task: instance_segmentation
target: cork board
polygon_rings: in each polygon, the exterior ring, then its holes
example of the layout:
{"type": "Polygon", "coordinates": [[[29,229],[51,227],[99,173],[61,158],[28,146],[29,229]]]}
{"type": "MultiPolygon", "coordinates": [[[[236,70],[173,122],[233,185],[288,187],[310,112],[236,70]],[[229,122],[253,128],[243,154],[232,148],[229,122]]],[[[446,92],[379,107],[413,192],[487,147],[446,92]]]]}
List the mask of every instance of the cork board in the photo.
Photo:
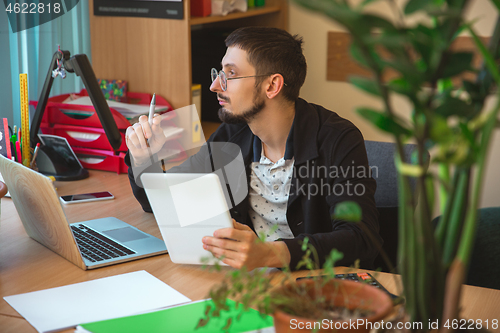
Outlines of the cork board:
{"type": "MultiPolygon", "coordinates": [[[[348,81],[348,76],[356,75],[369,77],[373,75],[367,70],[352,60],[349,50],[351,39],[350,34],[345,32],[328,32],[327,59],[327,80],[344,82],[348,81]]],[[[472,62],[473,68],[479,68],[482,62],[482,57],[475,49],[474,42],[471,37],[458,37],[452,46],[452,49],[458,51],[469,51],[474,50],[475,54],[472,62]]],[[[458,80],[465,78],[470,80],[474,80],[476,75],[472,72],[468,72],[461,76],[453,79],[458,80]]],[[[384,80],[389,80],[397,76],[397,72],[387,71],[384,75],[384,80]]],[[[487,44],[490,38],[482,38],[483,43],[487,44]]],[[[382,56],[384,56],[382,49],[381,51],[382,56]]]]}

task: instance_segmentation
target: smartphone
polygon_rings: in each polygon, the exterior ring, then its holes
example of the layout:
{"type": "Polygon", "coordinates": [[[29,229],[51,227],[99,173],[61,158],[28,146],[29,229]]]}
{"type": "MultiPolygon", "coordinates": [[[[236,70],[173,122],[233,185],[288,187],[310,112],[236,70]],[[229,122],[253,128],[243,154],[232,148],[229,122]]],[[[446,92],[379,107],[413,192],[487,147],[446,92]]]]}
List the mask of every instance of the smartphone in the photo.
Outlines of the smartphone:
{"type": "Polygon", "coordinates": [[[64,204],[80,203],[85,202],[114,199],[114,197],[111,193],[107,191],[90,193],[83,194],[71,195],[61,196],[60,199],[64,204]]]}

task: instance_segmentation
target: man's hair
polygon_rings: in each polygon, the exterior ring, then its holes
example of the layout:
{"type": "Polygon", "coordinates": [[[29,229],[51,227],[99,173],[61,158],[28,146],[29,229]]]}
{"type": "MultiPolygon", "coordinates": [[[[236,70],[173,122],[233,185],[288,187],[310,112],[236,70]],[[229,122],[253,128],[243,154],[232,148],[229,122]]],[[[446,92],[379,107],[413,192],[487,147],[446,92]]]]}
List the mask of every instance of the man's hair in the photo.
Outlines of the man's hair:
{"type": "MultiPolygon", "coordinates": [[[[302,38],[297,35],[293,36],[284,30],[276,28],[266,27],[243,27],[232,32],[225,40],[226,47],[237,47],[247,52],[249,62],[256,70],[256,75],[273,74],[278,73],[282,75],[286,84],[283,87],[283,94],[286,99],[294,102],[298,99],[300,89],[305,80],[307,69],[306,61],[302,51],[302,38]]],[[[266,79],[257,77],[256,86],[266,79]]]]}

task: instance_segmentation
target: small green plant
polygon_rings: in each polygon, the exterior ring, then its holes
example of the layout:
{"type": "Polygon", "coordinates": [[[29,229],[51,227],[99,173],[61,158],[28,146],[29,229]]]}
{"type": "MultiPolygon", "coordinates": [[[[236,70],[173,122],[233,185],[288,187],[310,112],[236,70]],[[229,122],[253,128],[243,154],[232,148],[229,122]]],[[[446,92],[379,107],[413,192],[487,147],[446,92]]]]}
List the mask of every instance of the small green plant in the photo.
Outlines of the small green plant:
{"type": "MultiPolygon", "coordinates": [[[[221,312],[230,310],[225,301],[231,299],[237,302],[238,315],[234,318],[229,318],[223,330],[228,330],[233,320],[239,320],[243,313],[250,308],[256,309],[263,315],[271,315],[278,309],[287,313],[307,318],[313,318],[322,319],[331,317],[330,308],[326,302],[325,295],[321,295],[321,288],[335,276],[334,267],[335,262],[343,258],[343,254],[334,249],[324,263],[324,272],[329,278],[313,276],[313,271],[320,268],[312,258],[316,252],[306,238],[301,246],[305,254],[299,264],[299,268],[311,269],[310,278],[315,281],[315,297],[308,296],[308,290],[304,285],[298,284],[292,276],[289,268],[285,267],[275,282],[271,280],[266,268],[249,271],[244,268],[228,272],[223,281],[209,292],[209,297],[213,300],[214,309],[208,304],[205,313],[206,317],[199,320],[198,327],[206,326],[211,317],[219,317],[221,312]],[[279,288],[285,285],[290,288],[279,288]]],[[[221,269],[216,264],[214,269],[221,269]]]]}
{"type": "MultiPolygon", "coordinates": [[[[294,0],[305,8],[324,14],[344,27],[352,35],[351,57],[372,73],[372,77],[351,77],[351,84],[380,100],[384,106],[378,110],[371,107],[359,107],[358,113],[380,130],[392,134],[397,150],[395,163],[398,171],[399,219],[399,272],[402,277],[406,299],[406,310],[412,322],[425,322],[438,320],[442,323],[458,318],[460,291],[466,275],[475,239],[476,220],[487,154],[493,131],[497,125],[500,108],[500,73],[498,63],[500,56],[500,19],[496,24],[488,46],[484,46],[473,27],[473,23],[463,19],[469,0],[410,0],[404,3],[402,12],[394,0],[385,0],[394,11],[394,20],[375,14],[370,8],[377,0],[352,1],[344,0],[294,0]],[[483,59],[483,66],[476,68],[472,65],[473,52],[453,49],[452,44],[461,32],[467,32],[483,59]],[[393,98],[395,94],[404,97],[413,108],[409,117],[401,117],[395,110],[393,98]],[[417,144],[416,153],[410,163],[402,161],[403,147],[408,141],[417,144]],[[435,203],[435,197],[439,197],[440,220],[435,228],[432,221],[435,203]],[[409,177],[415,177],[419,199],[411,189],[409,177]],[[491,108],[486,100],[495,93],[497,101],[491,108]],[[427,150],[432,150],[431,168],[427,169],[427,150]],[[466,72],[476,75],[472,81],[462,76],[466,72]],[[390,72],[393,79],[387,79],[390,72]],[[435,196],[435,188],[440,190],[435,196]]],[[[492,4],[500,11],[500,0],[491,0],[492,4]]]]}
{"type": "MultiPolygon", "coordinates": [[[[231,299],[237,302],[238,316],[228,319],[223,330],[227,331],[234,320],[239,320],[243,313],[250,308],[256,309],[263,315],[271,315],[278,309],[286,313],[304,318],[311,318],[315,320],[346,318],[358,318],[364,314],[355,310],[347,313],[345,308],[336,308],[322,291],[324,286],[331,283],[335,277],[335,263],[343,258],[343,254],[334,248],[320,268],[317,251],[309,242],[308,238],[304,238],[302,245],[303,256],[296,269],[308,270],[307,278],[313,281],[313,287],[298,283],[292,275],[290,268],[284,263],[281,274],[270,276],[267,268],[257,269],[248,272],[245,268],[229,271],[222,282],[208,293],[213,302],[214,306],[207,305],[205,312],[205,317],[200,319],[197,327],[205,326],[212,317],[220,317],[223,311],[229,311],[226,300],[231,299]],[[317,275],[322,267],[321,276],[317,275]]],[[[361,209],[353,202],[342,202],[336,206],[333,217],[354,223],[361,221],[361,209]]],[[[256,241],[264,242],[266,235],[262,233],[256,241]]],[[[210,268],[220,271],[221,267],[217,262],[210,268]]]]}

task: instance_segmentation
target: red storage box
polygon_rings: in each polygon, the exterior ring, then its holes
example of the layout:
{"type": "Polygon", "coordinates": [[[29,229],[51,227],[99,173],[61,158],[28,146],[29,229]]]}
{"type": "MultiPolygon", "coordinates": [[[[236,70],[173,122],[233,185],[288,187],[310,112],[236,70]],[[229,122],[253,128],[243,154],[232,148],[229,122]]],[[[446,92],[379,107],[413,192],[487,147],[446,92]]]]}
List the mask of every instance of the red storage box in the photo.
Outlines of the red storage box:
{"type": "Polygon", "coordinates": [[[75,147],[73,149],[81,163],[84,168],[116,172],[118,174],[127,172],[129,167],[124,163],[125,153],[121,152],[116,155],[112,151],[75,147]]]}
{"type": "MultiPolygon", "coordinates": [[[[92,149],[79,147],[72,147],[79,160],[84,168],[115,172],[119,174],[128,172],[128,166],[124,163],[125,153],[121,152],[116,154],[112,151],[96,149],[92,149]]],[[[167,149],[174,149],[179,151],[179,153],[171,155],[166,158],[166,162],[175,162],[182,161],[188,157],[185,151],[177,140],[170,140],[167,149]]]]}
{"type": "MultiPolygon", "coordinates": [[[[61,124],[95,127],[103,127],[96,112],[93,106],[78,105],[61,103],[56,101],[60,98],[64,100],[70,96],[67,94],[50,98],[45,109],[41,122],[41,124],[45,124],[46,127],[56,123],[61,124]]],[[[117,111],[112,108],[110,108],[111,113],[119,130],[120,129],[125,130],[130,124],[126,118],[117,111]]],[[[30,105],[32,105],[36,108],[39,102],[35,101],[30,101],[30,105]]]]}
{"type": "MultiPolygon", "coordinates": [[[[63,103],[71,94],[64,94],[49,98],[42,120],[42,124],[46,124],[45,127],[55,124],[73,125],[91,127],[103,127],[96,112],[93,106],[80,105],[74,104],[67,104],[63,103]]],[[[143,93],[135,93],[129,92],[127,95],[132,104],[142,104],[147,105],[151,102],[152,95],[143,93]]],[[[127,118],[113,108],[110,108],[111,113],[117,125],[118,129],[124,130],[131,125],[127,118]]],[[[161,112],[162,114],[173,110],[171,105],[165,99],[160,96],[156,96],[156,106],[166,106],[168,110],[161,112]]],[[[81,89],[83,90],[75,96],[88,96],[86,89],[81,89]]],[[[169,119],[175,118],[175,112],[169,112],[169,119]]],[[[38,101],[30,101],[29,105],[33,105],[36,108],[38,101]]]]}
{"type": "MultiPolygon", "coordinates": [[[[78,126],[64,125],[55,124],[52,128],[44,126],[40,126],[43,132],[47,131],[51,134],[66,138],[71,147],[81,147],[102,149],[109,150],[113,150],[113,148],[110,144],[103,128],[78,126]]],[[[124,131],[120,130],[120,135],[122,139],[121,145],[117,151],[127,152],[127,148],[125,138],[124,131]]]]}

